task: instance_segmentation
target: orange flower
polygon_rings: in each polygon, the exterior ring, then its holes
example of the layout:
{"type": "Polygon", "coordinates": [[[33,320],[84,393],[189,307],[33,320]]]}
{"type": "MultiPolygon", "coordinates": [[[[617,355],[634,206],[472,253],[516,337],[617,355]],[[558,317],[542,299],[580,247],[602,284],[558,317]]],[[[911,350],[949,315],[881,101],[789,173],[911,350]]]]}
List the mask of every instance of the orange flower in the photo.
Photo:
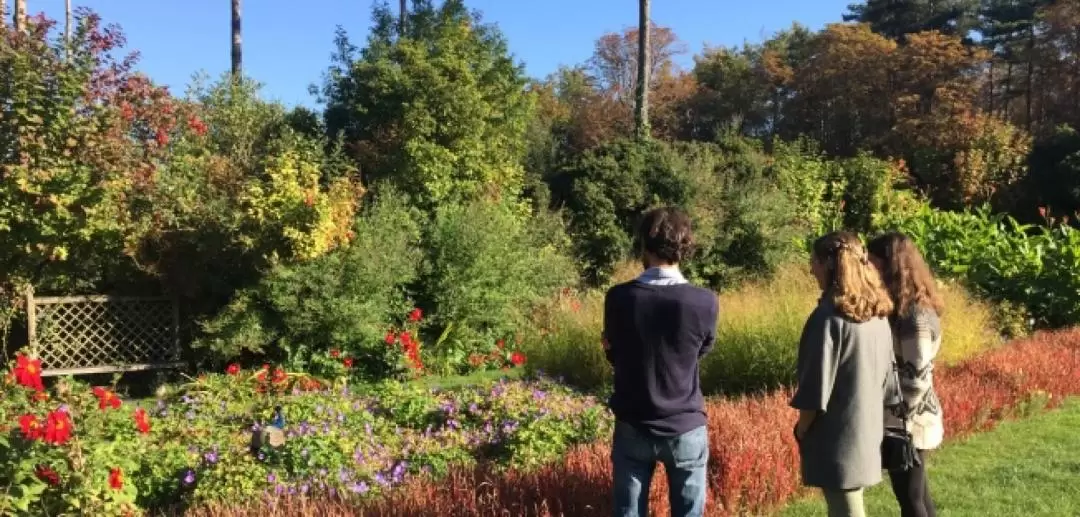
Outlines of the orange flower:
{"type": "Polygon", "coordinates": [[[99,401],[99,408],[103,410],[109,408],[118,409],[121,405],[121,400],[113,392],[102,387],[94,387],[92,391],[99,401]]]}
{"type": "Polygon", "coordinates": [[[19,424],[23,435],[26,439],[33,440],[40,439],[43,435],[43,430],[41,422],[33,414],[24,414],[19,419],[19,424]]]}
{"type": "Polygon", "coordinates": [[[44,390],[41,377],[41,361],[38,359],[31,359],[22,354],[17,354],[16,359],[16,365],[14,369],[14,374],[16,381],[21,385],[39,391],[44,390]]]}
{"type": "Polygon", "coordinates": [[[284,383],[287,379],[287,373],[280,369],[274,369],[273,375],[272,382],[276,384],[284,383]]]}
{"type": "Polygon", "coordinates": [[[61,445],[65,443],[70,439],[72,432],[72,424],[69,414],[59,409],[48,413],[46,420],[46,425],[44,433],[44,442],[55,445],[61,445]]]}
{"type": "Polygon", "coordinates": [[[109,475],[109,485],[112,489],[117,490],[122,490],[124,482],[122,469],[118,468],[112,468],[109,475]]]}
{"type": "Polygon", "coordinates": [[[37,391],[32,397],[33,402],[41,402],[48,401],[50,397],[47,392],[41,391],[37,391]]]}
{"type": "Polygon", "coordinates": [[[134,411],[134,418],[136,427],[139,432],[143,434],[149,434],[151,427],[148,415],[144,409],[140,407],[134,411]]]}

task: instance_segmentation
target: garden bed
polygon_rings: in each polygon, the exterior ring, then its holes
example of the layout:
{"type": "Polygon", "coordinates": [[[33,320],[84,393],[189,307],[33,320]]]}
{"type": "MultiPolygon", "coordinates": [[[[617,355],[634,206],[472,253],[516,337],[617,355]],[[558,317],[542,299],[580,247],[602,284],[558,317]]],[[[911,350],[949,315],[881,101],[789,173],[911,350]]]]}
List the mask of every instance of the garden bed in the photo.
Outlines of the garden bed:
{"type": "Polygon", "coordinates": [[[40,390],[23,367],[4,384],[0,421],[15,424],[0,431],[0,478],[9,490],[0,493],[0,511],[40,515],[88,509],[97,515],[120,514],[136,509],[177,509],[192,505],[266,497],[315,496],[355,501],[391,491],[414,476],[441,477],[451,470],[480,461],[494,469],[534,467],[557,459],[572,445],[596,441],[607,434],[611,424],[605,408],[591,397],[578,395],[551,380],[501,381],[443,388],[393,382],[353,388],[323,384],[312,378],[267,368],[253,372],[232,369],[225,375],[207,375],[165,393],[155,402],[123,402],[111,389],[64,381],[48,392],[40,390]],[[57,418],[65,419],[66,431],[57,435],[57,418]],[[272,439],[275,425],[282,431],[272,439]]]}
{"type": "MultiPolygon", "coordinates": [[[[439,515],[609,515],[610,465],[608,445],[605,440],[573,448],[563,459],[538,469],[495,472],[483,466],[455,468],[443,480],[413,479],[385,497],[365,499],[350,505],[335,499],[283,499],[260,508],[204,507],[195,514],[211,516],[284,515],[301,507],[320,515],[369,515],[392,516],[439,515]]],[[[1040,334],[938,371],[939,395],[944,406],[949,440],[994,427],[1001,420],[1058,404],[1066,396],[1080,394],[1080,330],[1040,334]]],[[[708,403],[711,443],[709,474],[710,503],[706,514],[713,516],[757,514],[777,507],[801,492],[796,447],[789,429],[796,415],[787,406],[789,392],[779,391],[768,395],[733,399],[711,399],[708,403]]],[[[654,484],[650,499],[656,508],[666,507],[666,484],[661,473],[654,484]]]]}

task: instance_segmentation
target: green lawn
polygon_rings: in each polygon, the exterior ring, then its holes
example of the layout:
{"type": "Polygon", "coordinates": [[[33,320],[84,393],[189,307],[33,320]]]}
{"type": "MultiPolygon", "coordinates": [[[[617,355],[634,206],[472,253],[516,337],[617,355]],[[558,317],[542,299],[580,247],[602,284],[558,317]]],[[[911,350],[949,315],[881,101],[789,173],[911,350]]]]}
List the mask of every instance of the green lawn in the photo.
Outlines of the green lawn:
{"type": "MultiPolygon", "coordinates": [[[[941,517],[1037,516],[1056,517],[1080,516],[1080,400],[1074,399],[1058,410],[1023,420],[1005,423],[993,431],[975,436],[964,442],[946,446],[930,460],[930,484],[941,517]]],[[[887,481],[867,492],[867,515],[872,517],[900,515],[887,481]]],[[[818,496],[793,503],[777,514],[784,517],[826,516],[824,502],[818,496]]]]}

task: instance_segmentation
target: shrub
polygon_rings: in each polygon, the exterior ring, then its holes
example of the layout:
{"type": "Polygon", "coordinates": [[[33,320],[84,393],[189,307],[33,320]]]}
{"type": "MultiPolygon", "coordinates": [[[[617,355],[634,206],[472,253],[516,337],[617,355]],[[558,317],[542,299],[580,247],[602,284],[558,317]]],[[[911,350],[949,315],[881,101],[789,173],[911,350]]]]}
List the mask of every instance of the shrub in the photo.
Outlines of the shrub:
{"type": "Polygon", "coordinates": [[[1080,265],[1080,232],[1067,226],[1052,228],[1023,225],[1008,216],[991,214],[988,208],[965,212],[942,212],[925,207],[913,216],[892,221],[892,226],[910,235],[919,245],[931,266],[941,275],[962,280],[978,294],[996,301],[1009,301],[1021,305],[1040,327],[1062,327],[1080,322],[1080,277],[1074,273],[1080,265]]]}
{"type": "Polygon", "coordinates": [[[248,353],[264,354],[272,359],[285,360],[294,368],[313,366],[311,359],[334,349],[358,359],[357,372],[370,378],[381,378],[396,370],[399,354],[383,340],[391,326],[402,320],[412,307],[404,289],[417,277],[421,260],[419,215],[394,191],[386,189],[363,212],[357,220],[354,239],[348,246],[311,261],[274,267],[255,287],[242,290],[223,312],[204,324],[205,336],[194,345],[208,348],[220,362],[248,353]]]}
{"type": "Polygon", "coordinates": [[[728,285],[752,274],[770,273],[805,235],[800,204],[791,192],[777,187],[774,180],[768,176],[768,158],[757,143],[743,138],[730,138],[721,144],[644,142],[625,140],[605,144],[568,162],[550,179],[553,201],[566,209],[578,255],[584,259],[586,278],[594,285],[604,284],[617,264],[630,254],[636,223],[641,213],[657,205],[678,205],[686,210],[694,222],[698,253],[685,265],[687,274],[711,286],[728,285]]]}
{"type": "MultiPolygon", "coordinates": [[[[438,209],[426,235],[427,256],[418,289],[422,306],[431,307],[431,325],[438,331],[451,330],[438,353],[463,357],[478,351],[488,351],[497,340],[512,337],[525,326],[527,316],[533,307],[547,299],[559,289],[570,285],[578,278],[576,266],[564,251],[567,244],[559,220],[546,215],[531,216],[523,214],[519,206],[501,202],[479,201],[464,205],[447,205],[438,209]]],[[[451,360],[455,365],[465,361],[451,360]]]]}

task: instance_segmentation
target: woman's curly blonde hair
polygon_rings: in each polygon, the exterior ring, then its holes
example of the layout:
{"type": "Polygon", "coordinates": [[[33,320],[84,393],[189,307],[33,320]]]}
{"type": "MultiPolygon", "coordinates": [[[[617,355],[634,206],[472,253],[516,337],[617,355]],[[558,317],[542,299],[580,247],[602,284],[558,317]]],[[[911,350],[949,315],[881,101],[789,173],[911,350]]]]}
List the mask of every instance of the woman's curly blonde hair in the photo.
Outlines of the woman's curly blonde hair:
{"type": "Polygon", "coordinates": [[[818,238],[812,247],[815,260],[826,267],[828,278],[825,295],[830,297],[839,312],[854,321],[864,322],[876,317],[888,317],[892,312],[894,306],[878,272],[869,261],[868,253],[859,238],[855,234],[848,232],[834,232],[818,238]]]}

